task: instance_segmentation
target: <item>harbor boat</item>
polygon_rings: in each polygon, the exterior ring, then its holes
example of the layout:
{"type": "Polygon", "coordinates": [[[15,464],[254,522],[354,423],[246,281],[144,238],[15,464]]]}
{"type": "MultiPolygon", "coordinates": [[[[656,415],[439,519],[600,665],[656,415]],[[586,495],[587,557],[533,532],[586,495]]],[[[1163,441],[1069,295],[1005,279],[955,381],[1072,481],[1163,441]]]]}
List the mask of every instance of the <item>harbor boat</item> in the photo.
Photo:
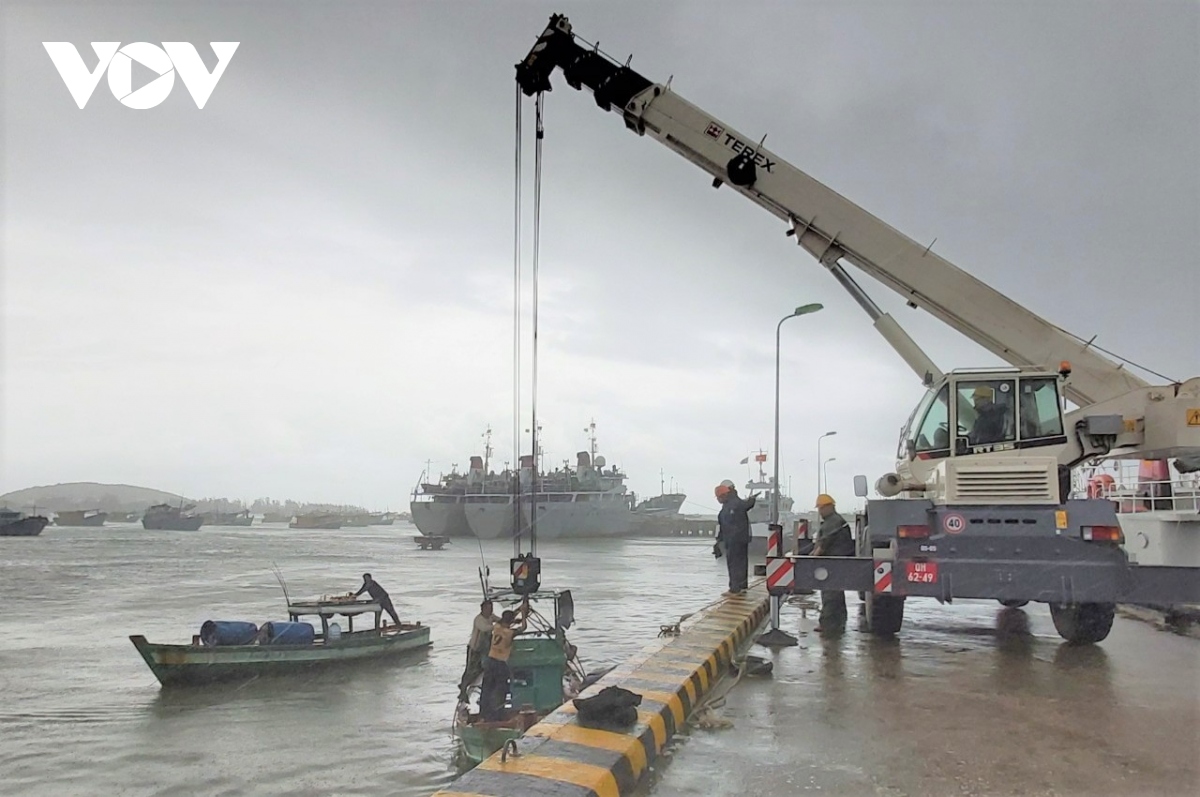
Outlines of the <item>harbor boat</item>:
{"type": "Polygon", "coordinates": [[[687,497],[686,494],[674,492],[674,483],[672,483],[673,492],[665,493],[666,481],[664,473],[660,469],[660,494],[637,502],[634,506],[634,512],[639,515],[657,519],[664,516],[677,516],[687,497]]]}
{"type": "Polygon", "coordinates": [[[344,595],[287,603],[288,622],[268,622],[261,625],[240,621],[206,621],[190,644],[153,644],[141,635],[130,636],[130,640],[162,686],[190,686],[274,676],[308,673],[315,669],[385,659],[426,648],[430,645],[430,628],[420,623],[403,623],[399,626],[381,625],[382,608],[377,602],[344,595]],[[374,627],[354,631],[354,617],[364,614],[374,615],[374,627]],[[301,619],[308,616],[319,618],[321,631],[301,619]],[[345,632],[333,618],[344,615],[349,628],[345,632]]]}
{"type": "Polygon", "coordinates": [[[213,526],[223,526],[248,527],[253,524],[254,516],[247,510],[243,510],[239,512],[210,512],[203,515],[203,524],[213,526]]]}
{"type": "Polygon", "coordinates": [[[0,509],[0,537],[33,536],[38,536],[49,522],[48,518],[40,515],[27,515],[22,512],[6,508],[0,509]]]}
{"type": "Polygon", "coordinates": [[[54,525],[66,527],[95,527],[104,525],[109,514],[98,509],[90,509],[88,510],[64,510],[55,513],[54,525]]]}
{"type": "Polygon", "coordinates": [[[677,515],[686,498],[686,494],[674,493],[668,494],[664,493],[638,502],[634,508],[634,512],[643,515],[677,515]]]}
{"type": "MultiPolygon", "coordinates": [[[[771,497],[775,487],[774,478],[765,473],[767,454],[761,450],[752,455],[758,467],[757,478],[750,478],[745,486],[744,498],[755,492],[759,493],[756,504],[747,515],[751,525],[751,540],[748,552],[750,557],[757,558],[766,556],[771,514],[771,497]]],[[[810,527],[815,534],[816,527],[813,523],[817,516],[815,512],[809,513],[795,513],[794,508],[794,499],[780,490],[778,498],[779,504],[779,522],[784,529],[785,547],[790,546],[795,536],[796,524],[803,519],[808,519],[810,527]]]]}
{"type": "Polygon", "coordinates": [[[492,432],[489,426],[484,435],[484,456],[471,455],[467,474],[460,474],[454,466],[450,473],[440,475],[436,483],[425,482],[426,476],[432,476],[428,466],[413,492],[410,507],[412,521],[420,533],[428,536],[471,537],[473,532],[465,516],[465,503],[467,495],[507,495],[512,492],[514,475],[506,469],[499,474],[490,471],[492,449],[490,442],[492,432]]]}
{"type": "Polygon", "coordinates": [[[262,523],[290,523],[293,519],[294,515],[286,512],[265,512],[263,518],[262,523]]]}
{"type": "Polygon", "coordinates": [[[165,504],[156,504],[147,509],[142,519],[143,528],[147,530],[160,530],[193,531],[197,530],[204,524],[204,518],[191,512],[195,505],[175,507],[165,504]]]}
{"type": "Polygon", "coordinates": [[[423,535],[419,535],[413,538],[421,550],[442,550],[449,541],[449,538],[444,536],[423,535]]]}
{"type": "Polygon", "coordinates": [[[480,539],[510,538],[516,534],[527,534],[535,521],[539,539],[624,536],[637,533],[643,517],[635,513],[636,497],[626,489],[626,475],[614,466],[607,468],[605,458],[596,453],[595,422],[588,426],[590,450],[578,452],[575,469],[567,465],[546,473],[538,464],[536,502],[534,496],[534,459],[532,455],[523,455],[519,462],[518,484],[501,491],[466,495],[463,500],[467,521],[473,534],[480,539]],[[521,508],[519,514],[514,509],[514,503],[521,508]]]}
{"type": "Polygon", "coordinates": [[[441,485],[423,483],[414,490],[410,506],[413,522],[421,534],[432,536],[463,537],[472,535],[466,520],[463,502],[465,494],[445,490],[441,485]]]}
{"type": "Polygon", "coordinates": [[[328,513],[307,513],[309,514],[296,515],[289,524],[290,529],[322,529],[333,530],[340,529],[343,525],[343,518],[339,515],[328,513]]]}
{"type": "Polygon", "coordinates": [[[140,521],[140,515],[136,512],[127,512],[120,511],[116,512],[109,512],[105,522],[112,523],[136,523],[140,521]]]}
{"type": "MultiPolygon", "coordinates": [[[[528,729],[582,690],[588,680],[578,660],[575,647],[567,640],[566,631],[574,621],[573,601],[569,590],[560,591],[546,590],[528,595],[531,607],[542,602],[552,603],[552,621],[535,610],[528,617],[526,631],[515,637],[508,662],[511,674],[510,697],[498,720],[485,721],[471,705],[472,698],[478,700],[479,685],[469,687],[466,700],[460,699],[456,707],[453,729],[461,762],[474,766],[499,751],[508,741],[520,738],[528,729]]],[[[515,609],[524,597],[509,590],[488,592],[500,615],[505,607],[515,609]]]]}

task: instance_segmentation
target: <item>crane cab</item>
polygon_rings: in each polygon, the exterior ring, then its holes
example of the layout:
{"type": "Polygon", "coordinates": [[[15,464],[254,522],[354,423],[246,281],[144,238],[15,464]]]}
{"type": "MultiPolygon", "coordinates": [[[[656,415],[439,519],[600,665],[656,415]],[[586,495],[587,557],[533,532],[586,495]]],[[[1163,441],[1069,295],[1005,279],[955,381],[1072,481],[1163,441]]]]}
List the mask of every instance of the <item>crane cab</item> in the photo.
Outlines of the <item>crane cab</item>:
{"type": "Polygon", "coordinates": [[[897,472],[880,479],[879,490],[884,495],[895,495],[902,491],[929,492],[911,489],[918,485],[949,484],[975,466],[983,468],[971,480],[980,486],[988,467],[1009,484],[1005,489],[987,490],[990,499],[1015,489],[1022,480],[1039,486],[1029,494],[1046,495],[1042,481],[1047,477],[1056,486],[1058,454],[1066,444],[1061,386],[1068,369],[1056,373],[1040,369],[959,370],[948,373],[927,391],[902,431],[897,458],[897,472]],[[1026,462],[1030,472],[1024,478],[1013,469],[1026,462]]]}

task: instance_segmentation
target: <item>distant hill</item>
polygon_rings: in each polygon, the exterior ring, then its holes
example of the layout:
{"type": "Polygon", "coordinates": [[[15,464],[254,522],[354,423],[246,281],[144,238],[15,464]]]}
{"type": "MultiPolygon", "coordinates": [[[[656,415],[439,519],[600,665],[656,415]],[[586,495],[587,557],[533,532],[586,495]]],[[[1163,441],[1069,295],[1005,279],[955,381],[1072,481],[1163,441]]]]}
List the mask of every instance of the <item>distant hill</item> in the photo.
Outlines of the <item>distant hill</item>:
{"type": "Polygon", "coordinates": [[[190,499],[167,492],[138,486],[89,482],[77,482],[27,488],[0,495],[0,505],[28,512],[33,509],[56,511],[76,509],[99,509],[109,512],[129,512],[142,511],[153,504],[166,503],[178,505],[181,500],[187,503],[195,503],[190,499]]]}

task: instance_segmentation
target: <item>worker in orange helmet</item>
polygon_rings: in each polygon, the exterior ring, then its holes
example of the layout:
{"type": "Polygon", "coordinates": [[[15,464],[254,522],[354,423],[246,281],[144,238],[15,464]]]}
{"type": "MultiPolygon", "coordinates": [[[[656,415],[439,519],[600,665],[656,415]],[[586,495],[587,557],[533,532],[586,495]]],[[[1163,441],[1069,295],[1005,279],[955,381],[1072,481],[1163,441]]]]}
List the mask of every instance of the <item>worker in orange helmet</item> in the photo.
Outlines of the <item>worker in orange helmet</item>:
{"type": "MultiPolygon", "coordinates": [[[[834,499],[827,494],[821,494],[816,498],[815,506],[821,518],[820,524],[812,556],[853,556],[855,552],[855,544],[848,522],[837,512],[834,499]]],[[[821,606],[818,626],[815,630],[819,633],[839,633],[844,631],[847,619],[847,610],[844,591],[822,590],[821,595],[821,606]]]]}
{"type": "Polygon", "coordinates": [[[732,481],[725,480],[715,488],[715,496],[722,506],[718,514],[718,532],[713,551],[715,557],[720,558],[722,554],[721,546],[723,542],[726,549],[726,561],[729,579],[729,589],[722,594],[728,596],[743,594],[748,587],[748,550],[751,538],[750,522],[747,514],[756,504],[757,492],[744,499],[740,498],[732,481]]]}

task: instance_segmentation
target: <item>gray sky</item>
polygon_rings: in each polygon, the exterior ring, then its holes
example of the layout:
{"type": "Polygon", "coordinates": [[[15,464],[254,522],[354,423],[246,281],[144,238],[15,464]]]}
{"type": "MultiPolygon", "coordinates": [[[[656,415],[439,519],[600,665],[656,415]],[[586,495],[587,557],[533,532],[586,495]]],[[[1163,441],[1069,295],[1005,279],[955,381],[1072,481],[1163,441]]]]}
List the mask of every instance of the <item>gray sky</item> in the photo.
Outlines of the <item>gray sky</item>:
{"type": "MultiPolygon", "coordinates": [[[[563,3],[11,4],[3,5],[3,387],[0,491],[73,479],[136,483],[195,496],[284,497],[404,507],[427,458],[443,471],[481,449],[481,432],[492,424],[498,464],[512,456],[513,69],[555,10],[569,13],[576,31],[677,92],[735,128],[769,134],[773,150],[886,221],[1053,322],[1179,379],[1200,374],[1196,233],[1200,223],[1200,6],[1191,2],[739,3],[563,3]],[[241,43],[203,111],[180,84],[157,109],[124,108],[102,80],[84,111],[76,106],[40,42],[71,41],[94,67],[89,41],[193,41],[211,69],[210,40],[241,43]]],[[[549,463],[586,448],[585,424],[596,418],[601,453],[626,469],[636,492],[657,494],[660,468],[694,499],[688,509],[715,508],[711,487],[723,478],[746,480],[740,458],[772,443],[774,324],[797,304],[819,300],[827,309],[783,327],[783,467],[801,506],[816,492],[816,436],[837,429],[823,445],[833,493],[851,501],[850,476],[891,470],[899,430],[922,389],[831,277],[787,238],[780,223],[648,138],[639,138],[556,75],[547,102],[542,218],[539,411],[549,463]]],[[[996,364],[997,360],[864,277],[863,284],[945,368],[996,364]]]]}

